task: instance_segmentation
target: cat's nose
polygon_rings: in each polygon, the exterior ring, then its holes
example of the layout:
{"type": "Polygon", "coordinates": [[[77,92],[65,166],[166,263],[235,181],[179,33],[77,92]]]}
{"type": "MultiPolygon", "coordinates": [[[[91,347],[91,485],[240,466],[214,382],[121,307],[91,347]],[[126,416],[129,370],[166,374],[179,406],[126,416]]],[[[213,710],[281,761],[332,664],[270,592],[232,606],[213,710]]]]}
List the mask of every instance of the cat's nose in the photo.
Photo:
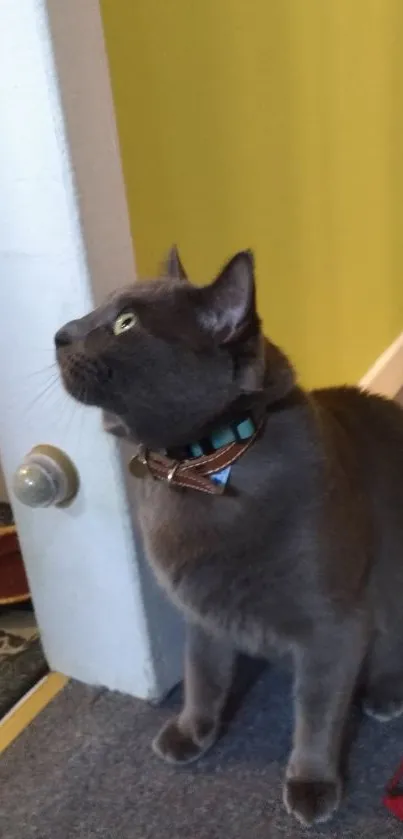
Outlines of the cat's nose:
{"type": "Polygon", "coordinates": [[[60,349],[67,346],[71,345],[77,336],[77,330],[76,325],[74,321],[70,322],[57,331],[54,338],[55,345],[57,349],[60,349]]]}

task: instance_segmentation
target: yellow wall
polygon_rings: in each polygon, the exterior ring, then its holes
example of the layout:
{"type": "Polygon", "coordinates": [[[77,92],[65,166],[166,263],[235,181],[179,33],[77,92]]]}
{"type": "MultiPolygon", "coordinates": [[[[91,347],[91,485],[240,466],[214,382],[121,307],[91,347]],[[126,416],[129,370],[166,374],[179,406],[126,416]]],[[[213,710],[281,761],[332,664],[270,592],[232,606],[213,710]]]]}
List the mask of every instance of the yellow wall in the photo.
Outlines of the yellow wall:
{"type": "Polygon", "coordinates": [[[355,381],[403,328],[403,0],[101,0],[137,261],[140,274],[153,274],[162,254],[173,241],[179,244],[186,266],[197,282],[209,280],[220,264],[236,249],[254,247],[257,257],[259,302],[267,333],[288,349],[307,383],[355,381]]]}

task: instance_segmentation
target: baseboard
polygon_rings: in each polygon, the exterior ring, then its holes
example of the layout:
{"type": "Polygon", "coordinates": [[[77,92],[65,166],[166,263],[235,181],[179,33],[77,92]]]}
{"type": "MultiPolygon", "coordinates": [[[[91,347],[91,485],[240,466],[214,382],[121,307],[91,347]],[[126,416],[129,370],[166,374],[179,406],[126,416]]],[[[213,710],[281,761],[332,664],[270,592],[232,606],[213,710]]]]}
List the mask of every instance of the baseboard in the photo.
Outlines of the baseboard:
{"type": "Polygon", "coordinates": [[[370,369],[359,382],[360,387],[371,392],[394,398],[403,386],[403,332],[398,337],[381,355],[370,369]]]}
{"type": "Polygon", "coordinates": [[[26,694],[21,699],[0,722],[0,755],[12,743],[65,686],[68,682],[68,678],[58,673],[50,673],[42,679],[26,694]]]}

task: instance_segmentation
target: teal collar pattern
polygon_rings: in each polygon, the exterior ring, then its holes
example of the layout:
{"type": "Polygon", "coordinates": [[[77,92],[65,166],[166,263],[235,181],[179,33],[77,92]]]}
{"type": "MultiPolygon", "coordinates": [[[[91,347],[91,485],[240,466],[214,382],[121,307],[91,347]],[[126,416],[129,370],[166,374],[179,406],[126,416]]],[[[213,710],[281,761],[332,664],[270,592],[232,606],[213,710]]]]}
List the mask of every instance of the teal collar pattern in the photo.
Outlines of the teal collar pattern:
{"type": "Polygon", "coordinates": [[[199,442],[191,445],[189,448],[189,453],[191,457],[200,457],[214,452],[225,446],[235,442],[243,442],[253,436],[256,431],[256,426],[250,417],[230,426],[214,431],[210,437],[203,439],[199,442]]]}
{"type": "MultiPolygon", "coordinates": [[[[232,424],[218,429],[209,436],[204,438],[199,441],[181,449],[170,451],[168,454],[178,460],[190,460],[214,454],[225,447],[235,443],[243,443],[249,440],[256,434],[257,428],[255,423],[249,416],[238,422],[232,424]]],[[[231,466],[227,466],[226,468],[212,474],[211,479],[217,484],[225,486],[230,478],[231,466]]]]}
{"type": "Polygon", "coordinates": [[[264,427],[264,416],[258,425],[248,417],[220,428],[204,439],[181,449],[171,450],[165,453],[152,451],[140,445],[137,453],[130,461],[129,470],[136,479],[150,477],[175,489],[188,489],[211,495],[223,495],[229,479],[232,467],[254,443],[264,427]]]}
{"type": "Polygon", "coordinates": [[[212,454],[220,449],[233,443],[242,443],[250,439],[256,432],[256,425],[252,418],[248,417],[239,421],[217,429],[209,436],[187,446],[170,449],[167,453],[168,456],[180,460],[186,460],[201,457],[212,454]]]}

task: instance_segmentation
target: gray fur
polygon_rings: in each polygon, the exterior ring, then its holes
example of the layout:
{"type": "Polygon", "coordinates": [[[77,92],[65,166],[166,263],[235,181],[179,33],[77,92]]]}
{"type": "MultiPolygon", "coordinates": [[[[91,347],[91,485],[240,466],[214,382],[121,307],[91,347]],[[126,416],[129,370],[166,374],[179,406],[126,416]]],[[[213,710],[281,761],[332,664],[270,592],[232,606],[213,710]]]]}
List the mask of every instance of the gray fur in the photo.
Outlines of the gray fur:
{"type": "Polygon", "coordinates": [[[262,336],[256,311],[252,254],[237,254],[212,285],[197,289],[187,281],[175,250],[162,280],[127,288],[83,319],[67,325],[56,337],[58,359],[65,386],[75,398],[110,412],[130,439],[160,450],[196,441],[221,424],[248,411],[266,413],[265,429],[256,443],[233,468],[228,491],[220,498],[168,487],[149,478],[137,482],[137,512],[148,558],[166,592],[188,617],[189,629],[185,670],[185,703],[181,714],[166,726],[154,742],[154,750],[167,761],[180,764],[196,759],[212,745],[219,732],[222,711],[229,692],[236,651],[268,657],[274,645],[292,654],[295,665],[295,733],[284,786],[284,800],[288,811],[305,824],[327,820],[338,806],[340,795],[340,744],[351,699],[360,678],[366,690],[365,708],[380,719],[395,717],[403,708],[403,413],[395,403],[346,387],[306,392],[297,384],[293,369],[282,352],[262,336]],[[139,320],[132,330],[116,337],[110,327],[118,313],[133,310],[139,320]]]}

